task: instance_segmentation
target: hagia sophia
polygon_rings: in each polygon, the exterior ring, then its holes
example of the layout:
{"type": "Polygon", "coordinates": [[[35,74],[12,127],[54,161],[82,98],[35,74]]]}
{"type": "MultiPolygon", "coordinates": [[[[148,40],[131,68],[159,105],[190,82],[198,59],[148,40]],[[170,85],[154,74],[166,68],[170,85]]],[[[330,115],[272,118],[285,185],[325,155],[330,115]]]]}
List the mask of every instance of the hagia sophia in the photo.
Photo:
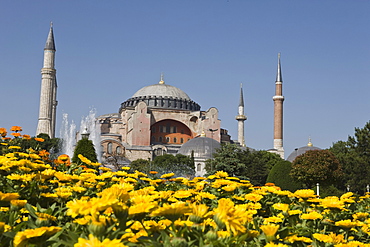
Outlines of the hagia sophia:
{"type": "MultiPolygon", "coordinates": [[[[114,155],[125,157],[129,162],[138,159],[152,160],[156,156],[164,154],[180,154],[189,155],[193,152],[196,165],[196,175],[203,175],[205,171],[205,160],[210,158],[215,149],[220,147],[220,143],[235,143],[245,148],[244,127],[244,122],[247,118],[244,112],[243,88],[240,89],[240,99],[236,119],[238,127],[238,137],[234,142],[226,129],[222,128],[221,121],[218,117],[219,113],[218,108],[212,107],[207,110],[202,110],[200,105],[180,89],[166,83],[162,74],[158,83],[146,86],[140,89],[118,107],[118,112],[106,114],[97,117],[97,123],[101,131],[100,139],[103,158],[114,155]]],[[[55,62],[55,46],[53,30],[51,25],[44,50],[44,63],[41,71],[42,77],[41,83],[40,104],[38,123],[36,134],[47,133],[51,138],[55,138],[55,125],[57,101],[57,88],[55,62]]],[[[277,72],[275,84],[275,93],[273,97],[274,107],[274,125],[273,148],[266,151],[279,154],[284,159],[283,136],[283,106],[284,98],[282,90],[283,81],[279,53],[278,57],[277,72]]],[[[287,159],[293,160],[297,155],[305,150],[318,148],[309,143],[306,147],[298,148],[287,159]]]]}

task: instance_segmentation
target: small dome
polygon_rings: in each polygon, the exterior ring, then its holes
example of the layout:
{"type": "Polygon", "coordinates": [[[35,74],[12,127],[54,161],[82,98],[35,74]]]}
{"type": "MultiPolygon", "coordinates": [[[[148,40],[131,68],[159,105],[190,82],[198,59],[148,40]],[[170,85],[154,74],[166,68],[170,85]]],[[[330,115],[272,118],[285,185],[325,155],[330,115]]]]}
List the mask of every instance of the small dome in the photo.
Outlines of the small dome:
{"type": "Polygon", "coordinates": [[[309,142],[308,145],[303,147],[297,148],[288,156],[287,160],[291,162],[293,162],[297,156],[301,155],[307,152],[307,151],[314,150],[321,150],[321,148],[313,146],[311,142],[309,142]]]}
{"type": "Polygon", "coordinates": [[[139,97],[151,96],[158,97],[169,97],[181,99],[190,101],[190,98],[185,92],[178,88],[173,86],[162,83],[151,85],[142,88],[135,93],[132,97],[132,98],[139,97]]]}
{"type": "Polygon", "coordinates": [[[212,158],[212,154],[216,152],[216,149],[221,147],[219,146],[221,146],[219,142],[211,138],[205,137],[199,137],[192,139],[182,145],[178,152],[180,154],[191,156],[192,151],[194,151],[194,158],[203,159],[208,159],[212,158]]]}

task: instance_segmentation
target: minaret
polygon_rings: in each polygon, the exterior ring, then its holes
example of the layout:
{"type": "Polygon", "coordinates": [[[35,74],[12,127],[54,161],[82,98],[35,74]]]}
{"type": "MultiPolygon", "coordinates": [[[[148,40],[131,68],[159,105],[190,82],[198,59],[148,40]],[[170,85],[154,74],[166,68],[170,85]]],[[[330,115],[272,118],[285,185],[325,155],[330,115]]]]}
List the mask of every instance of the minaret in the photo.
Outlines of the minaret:
{"type": "Polygon", "coordinates": [[[274,149],[275,149],[277,154],[278,154],[284,159],[283,137],[283,105],[284,97],[282,94],[282,76],[280,58],[280,52],[278,55],[278,64],[276,80],[275,85],[275,96],[273,96],[274,106],[274,149]]]}
{"type": "Polygon", "coordinates": [[[41,133],[48,134],[51,138],[55,138],[55,128],[56,108],[57,104],[56,97],[57,84],[56,81],[55,58],[55,52],[56,52],[54,40],[53,29],[52,22],[51,24],[49,32],[44,50],[44,58],[43,67],[41,70],[42,79],[41,84],[40,103],[38,123],[36,134],[36,136],[41,133]]]}
{"type": "Polygon", "coordinates": [[[237,114],[236,119],[238,122],[238,141],[241,146],[245,146],[244,129],[244,122],[247,118],[244,114],[244,103],[243,94],[242,85],[241,83],[240,94],[240,99],[238,109],[238,116],[237,114]]]}

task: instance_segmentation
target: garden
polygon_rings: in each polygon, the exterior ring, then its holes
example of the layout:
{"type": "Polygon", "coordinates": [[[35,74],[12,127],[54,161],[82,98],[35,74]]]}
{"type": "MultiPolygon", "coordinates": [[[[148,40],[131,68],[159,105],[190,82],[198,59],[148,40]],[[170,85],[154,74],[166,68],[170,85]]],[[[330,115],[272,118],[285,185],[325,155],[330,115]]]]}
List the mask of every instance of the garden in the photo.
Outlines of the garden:
{"type": "Polygon", "coordinates": [[[43,139],[21,134],[22,128],[13,125],[9,138],[6,129],[0,127],[0,246],[22,247],[27,246],[73,246],[77,247],[100,246],[108,247],[133,246],[215,246],[370,246],[370,195],[359,196],[349,192],[338,197],[332,196],[321,198],[311,189],[301,189],[294,192],[283,190],[271,183],[256,187],[248,181],[234,177],[223,171],[218,171],[207,177],[178,177],[173,173],[162,174],[152,171],[147,174],[126,167],[114,172],[98,163],[92,161],[80,154],[79,161],[75,163],[66,155],[61,155],[53,159],[47,150],[41,149],[43,139]],[[23,141],[35,142],[32,148],[19,145],[23,141]]]}

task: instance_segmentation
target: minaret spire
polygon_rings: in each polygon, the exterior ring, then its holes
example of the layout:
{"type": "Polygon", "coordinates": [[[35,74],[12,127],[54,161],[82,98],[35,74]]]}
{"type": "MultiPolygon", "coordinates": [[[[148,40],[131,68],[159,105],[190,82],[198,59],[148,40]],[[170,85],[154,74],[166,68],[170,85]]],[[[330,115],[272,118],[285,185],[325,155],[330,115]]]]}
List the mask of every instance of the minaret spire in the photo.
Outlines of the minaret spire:
{"type": "Polygon", "coordinates": [[[41,82],[40,105],[39,112],[38,124],[37,128],[36,135],[43,133],[48,134],[51,138],[55,138],[55,132],[56,104],[57,106],[56,95],[57,85],[56,81],[55,58],[55,52],[56,52],[54,39],[53,28],[52,22],[51,24],[44,50],[44,58],[43,67],[41,70],[42,79],[41,82]]]}
{"type": "Polygon", "coordinates": [[[282,77],[281,66],[280,57],[280,53],[278,53],[278,63],[276,79],[275,86],[275,96],[273,96],[274,106],[274,146],[275,152],[279,154],[282,158],[284,158],[283,137],[283,105],[284,97],[282,93],[282,82],[283,84],[282,77]]]}
{"type": "Polygon", "coordinates": [[[242,85],[241,83],[240,88],[240,97],[238,109],[238,116],[237,114],[236,119],[238,122],[238,141],[241,146],[245,146],[244,129],[244,122],[247,118],[244,114],[244,102],[242,85]]]}

